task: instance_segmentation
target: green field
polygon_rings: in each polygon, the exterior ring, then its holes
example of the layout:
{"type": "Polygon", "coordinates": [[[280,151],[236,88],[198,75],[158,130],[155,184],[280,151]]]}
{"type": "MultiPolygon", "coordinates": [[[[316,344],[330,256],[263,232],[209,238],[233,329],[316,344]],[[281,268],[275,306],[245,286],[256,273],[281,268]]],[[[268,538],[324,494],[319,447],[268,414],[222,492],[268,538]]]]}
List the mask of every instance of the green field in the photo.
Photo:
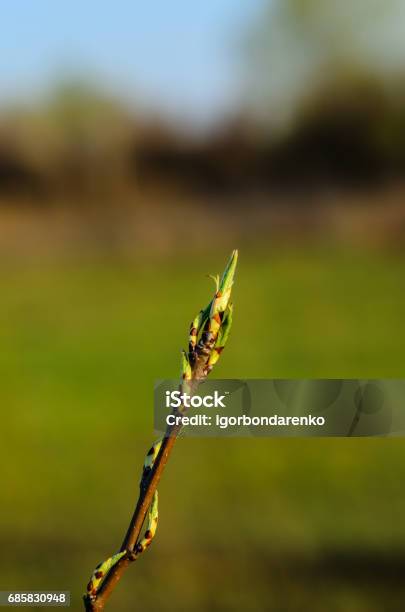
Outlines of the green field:
{"type": "MultiPolygon", "coordinates": [[[[169,258],[163,262],[146,258],[131,262],[94,259],[3,263],[0,273],[0,356],[2,420],[0,454],[3,478],[0,499],[1,589],[71,589],[74,610],[80,610],[80,597],[94,565],[119,548],[135,501],[144,454],[153,439],[152,420],[153,380],[178,375],[181,348],[186,344],[189,320],[207,301],[213,286],[203,275],[221,270],[228,254],[220,249],[209,257],[169,258]]],[[[160,522],[154,546],[129,570],[115,594],[110,610],[272,610],[362,612],[403,610],[405,557],[405,446],[403,440],[180,439],[160,487],[160,522]]],[[[310,248],[242,252],[235,294],[235,320],[232,335],[215,377],[404,377],[405,329],[405,254],[310,248]]]]}

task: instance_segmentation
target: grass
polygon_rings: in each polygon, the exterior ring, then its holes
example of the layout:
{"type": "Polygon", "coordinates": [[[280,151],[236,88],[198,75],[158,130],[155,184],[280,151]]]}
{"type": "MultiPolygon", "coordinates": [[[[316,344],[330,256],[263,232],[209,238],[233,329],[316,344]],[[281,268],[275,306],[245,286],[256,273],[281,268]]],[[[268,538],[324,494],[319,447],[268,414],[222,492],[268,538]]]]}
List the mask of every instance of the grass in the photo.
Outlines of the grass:
{"type": "MultiPolygon", "coordinates": [[[[152,390],[154,378],[178,376],[181,348],[187,344],[187,324],[213,289],[203,275],[218,271],[228,254],[217,252],[211,257],[182,264],[179,260],[126,262],[77,260],[3,266],[0,275],[0,311],[2,438],[0,449],[3,480],[1,495],[1,588],[72,590],[74,610],[78,609],[89,569],[114,551],[121,540],[138,491],[139,468],[152,438],[152,390]],[[118,470],[121,465],[134,466],[124,474],[118,470]],[[127,495],[133,487],[133,501],[127,495]]],[[[182,439],[178,445],[160,487],[160,523],[155,544],[125,578],[114,596],[114,610],[127,610],[134,594],[144,610],[265,609],[289,609],[376,611],[383,601],[394,611],[403,593],[381,572],[371,580],[371,559],[396,567],[405,559],[405,499],[401,490],[405,475],[405,449],[401,440],[210,440],[182,439]],[[355,565],[352,574],[340,575],[338,558],[355,565]],[[167,495],[175,487],[176,497],[167,495]]],[[[215,377],[403,377],[405,290],[403,279],[405,255],[347,251],[321,248],[242,253],[235,293],[235,314],[232,335],[215,377]]]]}

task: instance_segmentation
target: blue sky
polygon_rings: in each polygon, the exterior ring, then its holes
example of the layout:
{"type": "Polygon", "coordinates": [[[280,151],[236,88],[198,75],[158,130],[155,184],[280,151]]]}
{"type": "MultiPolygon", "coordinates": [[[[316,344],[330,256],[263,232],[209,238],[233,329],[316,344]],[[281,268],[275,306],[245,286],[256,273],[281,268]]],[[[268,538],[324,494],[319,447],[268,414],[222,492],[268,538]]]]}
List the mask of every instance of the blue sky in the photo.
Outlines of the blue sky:
{"type": "Polygon", "coordinates": [[[262,0],[209,0],[194,2],[187,0],[97,0],[29,0],[1,0],[0,77],[0,102],[18,95],[41,94],[49,84],[67,74],[90,75],[96,82],[103,83],[131,99],[140,99],[144,105],[163,108],[171,114],[204,121],[212,118],[231,105],[238,87],[238,47],[241,37],[247,30],[262,4],[262,0]]]}

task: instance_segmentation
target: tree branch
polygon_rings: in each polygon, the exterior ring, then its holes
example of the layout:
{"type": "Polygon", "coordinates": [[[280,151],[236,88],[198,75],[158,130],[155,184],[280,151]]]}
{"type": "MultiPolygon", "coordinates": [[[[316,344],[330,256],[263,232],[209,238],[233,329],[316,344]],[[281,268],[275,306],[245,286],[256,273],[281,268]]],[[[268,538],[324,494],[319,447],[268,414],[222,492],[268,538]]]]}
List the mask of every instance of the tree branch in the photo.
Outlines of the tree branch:
{"type": "Polygon", "coordinates": [[[88,612],[98,612],[104,609],[105,604],[112,592],[130,563],[136,560],[137,555],[134,549],[140,534],[145,517],[160,479],[176,440],[177,436],[181,429],[181,426],[171,426],[167,431],[164,438],[159,452],[147,481],[142,489],[133,515],[125,537],[120,550],[122,551],[127,550],[128,554],[119,561],[112,569],[107,576],[95,600],[91,601],[89,598],[85,598],[85,607],[88,612]]]}
{"type": "MultiPolygon", "coordinates": [[[[232,321],[232,307],[230,299],[234,276],[238,255],[234,250],[221,279],[215,277],[216,287],[216,293],[208,306],[197,315],[190,327],[189,346],[188,352],[183,351],[182,371],[183,385],[187,385],[188,393],[193,394],[199,385],[207,376],[219,358],[227,340],[232,321]]],[[[131,563],[136,560],[139,554],[136,547],[146,515],[151,504],[162,474],[182,426],[182,424],[168,427],[155,460],[150,471],[146,476],[144,472],[140,487],[140,493],[137,504],[121,547],[120,552],[125,554],[110,568],[99,589],[95,588],[93,594],[90,580],[87,594],[84,598],[85,607],[87,612],[99,612],[103,610],[107,601],[124,572],[131,563]]],[[[174,412],[176,414],[184,414],[184,408],[174,412]]],[[[101,579],[95,570],[96,578],[101,579]]]]}

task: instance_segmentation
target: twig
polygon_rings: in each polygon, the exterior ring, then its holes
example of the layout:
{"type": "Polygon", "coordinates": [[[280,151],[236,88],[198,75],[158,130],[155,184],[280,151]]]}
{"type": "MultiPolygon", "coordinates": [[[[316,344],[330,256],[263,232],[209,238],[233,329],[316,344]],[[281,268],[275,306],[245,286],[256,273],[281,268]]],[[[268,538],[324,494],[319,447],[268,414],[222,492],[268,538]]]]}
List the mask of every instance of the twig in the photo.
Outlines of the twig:
{"type": "MultiPolygon", "coordinates": [[[[145,488],[140,495],[132,518],[120,550],[123,551],[133,551],[140,534],[145,517],[168,459],[172,450],[181,427],[173,428],[167,432],[162,444],[161,448],[145,488]]],[[[85,598],[85,607],[87,611],[96,612],[104,609],[105,604],[129,564],[138,558],[135,551],[132,555],[130,553],[124,557],[115,565],[107,576],[94,602],[85,598]]]]}
{"type": "MultiPolygon", "coordinates": [[[[187,353],[183,352],[183,384],[187,383],[187,387],[190,393],[194,393],[201,381],[205,379],[217,361],[227,341],[232,321],[232,307],[230,303],[230,297],[237,260],[237,251],[234,251],[221,280],[216,279],[217,289],[213,299],[207,307],[199,313],[192,323],[190,328],[189,349],[187,353]]],[[[142,478],[139,498],[125,537],[121,546],[120,552],[125,553],[113,566],[108,572],[94,596],[88,593],[84,598],[86,612],[98,612],[103,610],[107,601],[126,569],[140,554],[137,550],[137,544],[147,512],[151,505],[161,477],[182,426],[175,425],[167,428],[158,453],[153,465],[146,478],[142,478]]]]}

